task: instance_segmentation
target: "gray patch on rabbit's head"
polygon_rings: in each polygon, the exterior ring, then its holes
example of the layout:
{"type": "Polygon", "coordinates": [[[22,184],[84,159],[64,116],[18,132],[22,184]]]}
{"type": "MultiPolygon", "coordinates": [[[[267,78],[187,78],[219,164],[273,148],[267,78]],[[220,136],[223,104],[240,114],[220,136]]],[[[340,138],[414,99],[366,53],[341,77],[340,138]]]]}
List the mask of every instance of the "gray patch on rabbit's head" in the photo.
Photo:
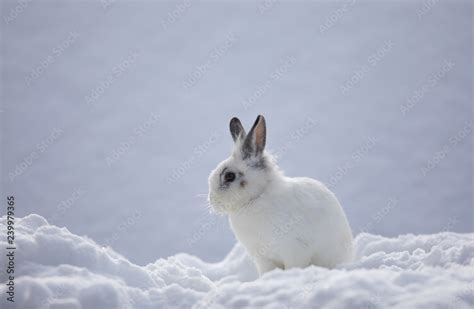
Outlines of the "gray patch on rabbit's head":
{"type": "Polygon", "coordinates": [[[256,156],[253,152],[247,152],[243,144],[244,141],[238,141],[235,145],[232,157],[249,167],[257,169],[265,169],[269,162],[269,154],[265,152],[256,156]]]}
{"type": "Polygon", "coordinates": [[[252,159],[252,158],[247,159],[248,163],[249,166],[256,169],[265,169],[267,166],[267,160],[265,155],[261,155],[261,156],[252,159]]]}

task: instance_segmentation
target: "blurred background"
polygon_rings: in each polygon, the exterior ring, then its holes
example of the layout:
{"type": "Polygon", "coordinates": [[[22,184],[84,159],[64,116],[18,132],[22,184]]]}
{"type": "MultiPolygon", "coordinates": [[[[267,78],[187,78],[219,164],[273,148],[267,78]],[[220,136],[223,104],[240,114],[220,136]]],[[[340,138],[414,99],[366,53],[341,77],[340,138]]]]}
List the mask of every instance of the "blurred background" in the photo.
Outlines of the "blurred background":
{"type": "Polygon", "coordinates": [[[226,218],[210,213],[206,202],[209,172],[230,154],[233,143],[227,128],[230,118],[237,115],[248,129],[259,113],[266,117],[268,130],[267,146],[288,176],[307,176],[321,180],[335,192],[348,216],[354,233],[366,232],[390,236],[407,233],[473,232],[473,158],[472,1],[300,1],[296,3],[281,0],[209,2],[183,1],[2,1],[1,52],[1,72],[2,196],[14,194],[17,200],[17,217],[36,212],[54,224],[113,248],[136,263],[143,264],[183,251],[210,261],[219,261],[236,242],[226,218]]]}

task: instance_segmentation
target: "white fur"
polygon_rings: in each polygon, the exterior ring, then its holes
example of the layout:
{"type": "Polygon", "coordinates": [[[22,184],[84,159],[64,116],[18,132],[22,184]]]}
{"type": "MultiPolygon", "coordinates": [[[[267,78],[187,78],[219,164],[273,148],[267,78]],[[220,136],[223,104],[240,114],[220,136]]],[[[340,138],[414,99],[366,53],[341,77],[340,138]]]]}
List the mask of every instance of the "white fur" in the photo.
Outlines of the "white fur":
{"type": "Polygon", "coordinates": [[[352,244],[352,233],[344,212],[334,194],[320,182],[309,178],[293,178],[285,177],[268,154],[263,154],[265,168],[256,168],[251,160],[243,160],[239,151],[240,145],[237,141],[233,155],[219,164],[209,177],[209,201],[216,211],[228,214],[233,232],[254,260],[260,275],[275,268],[287,269],[294,267],[306,267],[310,265],[316,265],[330,268],[342,263],[351,261],[353,257],[352,244]],[[243,174],[227,188],[220,187],[220,174],[224,168],[243,174]],[[243,180],[247,184],[239,185],[243,180]]]}

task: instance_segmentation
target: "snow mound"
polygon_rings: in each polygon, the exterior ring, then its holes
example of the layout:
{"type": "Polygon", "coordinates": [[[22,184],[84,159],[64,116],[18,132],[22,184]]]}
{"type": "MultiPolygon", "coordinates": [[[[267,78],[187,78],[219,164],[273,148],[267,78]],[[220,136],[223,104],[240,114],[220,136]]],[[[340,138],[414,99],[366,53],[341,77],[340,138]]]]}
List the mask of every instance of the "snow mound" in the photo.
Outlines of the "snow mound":
{"type": "MultiPolygon", "coordinates": [[[[351,307],[368,308],[472,308],[474,304],[474,234],[459,234],[446,232],[432,235],[403,235],[396,238],[388,238],[364,233],[357,236],[355,242],[357,261],[331,270],[313,266],[305,269],[275,270],[258,279],[254,266],[242,247],[237,244],[222,262],[213,264],[207,263],[194,256],[182,254],[158,260],[145,266],[135,265],[110,248],[103,247],[88,238],[72,234],[67,229],[51,225],[41,216],[33,214],[17,220],[16,225],[15,308],[255,308],[347,308],[351,307]]],[[[1,284],[0,291],[2,308],[7,308],[11,305],[5,301],[6,284],[1,284]]],[[[6,218],[0,218],[0,230],[5,230],[6,218]]],[[[6,272],[1,272],[1,282],[6,283],[6,272]]],[[[7,247],[4,238],[0,247],[7,247]]]]}

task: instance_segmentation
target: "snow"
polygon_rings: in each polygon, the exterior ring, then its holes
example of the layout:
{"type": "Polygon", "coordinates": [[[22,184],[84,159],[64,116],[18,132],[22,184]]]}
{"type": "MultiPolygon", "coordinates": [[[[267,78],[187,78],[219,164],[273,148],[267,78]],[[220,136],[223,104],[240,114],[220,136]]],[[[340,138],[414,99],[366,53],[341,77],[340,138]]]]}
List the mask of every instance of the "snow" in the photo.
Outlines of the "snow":
{"type": "MultiPolygon", "coordinates": [[[[356,261],[331,270],[313,266],[304,269],[274,270],[259,278],[252,263],[241,246],[236,244],[223,261],[216,263],[206,263],[197,257],[187,254],[179,254],[141,266],[132,263],[109,247],[104,247],[87,237],[75,235],[66,229],[49,224],[44,217],[32,214],[17,220],[16,297],[16,308],[237,308],[245,307],[264,308],[355,308],[472,308],[474,301],[474,234],[463,234],[448,232],[429,235],[402,235],[395,238],[390,238],[364,233],[359,234],[355,241],[357,256],[356,261]]],[[[4,216],[0,221],[0,230],[4,230],[6,221],[4,216]]],[[[0,294],[4,295],[6,286],[2,284],[0,294]]],[[[2,303],[2,308],[8,308],[9,304],[2,303]]],[[[1,248],[5,245],[2,239],[1,248]]]]}

